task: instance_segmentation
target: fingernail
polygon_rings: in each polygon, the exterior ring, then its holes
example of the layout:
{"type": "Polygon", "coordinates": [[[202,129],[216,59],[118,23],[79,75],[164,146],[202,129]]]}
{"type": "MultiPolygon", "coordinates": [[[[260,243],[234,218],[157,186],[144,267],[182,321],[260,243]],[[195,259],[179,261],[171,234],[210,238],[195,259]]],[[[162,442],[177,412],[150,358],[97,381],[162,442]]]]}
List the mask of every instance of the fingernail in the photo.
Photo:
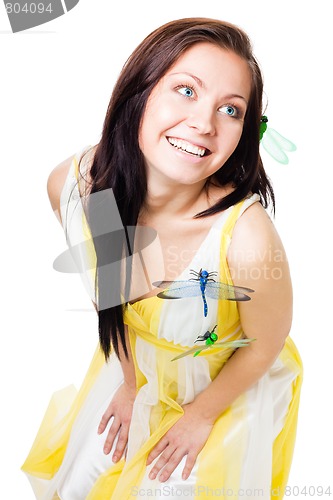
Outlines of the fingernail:
{"type": "Polygon", "coordinates": [[[156,477],[155,473],[151,472],[149,475],[150,480],[151,479],[154,479],[156,477]]]}
{"type": "Polygon", "coordinates": [[[114,461],[112,462],[117,462],[118,460],[118,456],[116,455],[114,455],[112,459],[114,461]]]}

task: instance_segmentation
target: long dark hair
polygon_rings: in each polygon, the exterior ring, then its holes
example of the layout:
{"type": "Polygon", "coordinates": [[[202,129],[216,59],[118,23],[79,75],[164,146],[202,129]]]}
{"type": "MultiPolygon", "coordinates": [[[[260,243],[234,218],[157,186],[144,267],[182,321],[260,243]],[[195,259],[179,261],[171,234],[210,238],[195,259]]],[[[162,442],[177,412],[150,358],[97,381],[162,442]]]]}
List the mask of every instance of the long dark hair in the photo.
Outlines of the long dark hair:
{"type": "MultiPolygon", "coordinates": [[[[263,83],[260,68],[252,52],[251,42],[246,34],[236,26],[219,20],[204,18],[186,18],[167,23],[154,31],[144,39],[127,60],[114,87],[104,122],[101,139],[96,149],[90,171],[91,183],[90,194],[112,188],[125,231],[120,247],[120,258],[124,249],[129,256],[132,251],[126,228],[137,224],[138,217],[146,196],[147,186],[145,164],[138,142],[139,128],[148,98],[152,90],[166,72],[187,49],[199,42],[208,42],[232,51],[247,61],[252,77],[251,93],[241,138],[234,152],[220,169],[214,174],[214,178],[220,185],[233,184],[234,190],[213,206],[194,217],[204,217],[226,209],[241,200],[250,193],[259,193],[262,205],[266,208],[271,200],[275,209],[274,192],[264,170],[259,152],[259,126],[262,113],[262,99],[263,83]]],[[[125,304],[101,309],[97,304],[99,320],[99,333],[100,345],[106,360],[109,358],[112,346],[119,358],[119,338],[127,358],[128,354],[125,342],[125,334],[123,318],[125,304]]],[[[110,276],[102,272],[98,264],[100,255],[106,251],[105,239],[102,250],[98,241],[94,241],[97,259],[96,283],[98,287],[99,297],[110,292],[110,276]]],[[[94,222],[88,206],[87,218],[92,226],[94,222]]],[[[127,285],[129,277],[126,272],[127,285]]]]}

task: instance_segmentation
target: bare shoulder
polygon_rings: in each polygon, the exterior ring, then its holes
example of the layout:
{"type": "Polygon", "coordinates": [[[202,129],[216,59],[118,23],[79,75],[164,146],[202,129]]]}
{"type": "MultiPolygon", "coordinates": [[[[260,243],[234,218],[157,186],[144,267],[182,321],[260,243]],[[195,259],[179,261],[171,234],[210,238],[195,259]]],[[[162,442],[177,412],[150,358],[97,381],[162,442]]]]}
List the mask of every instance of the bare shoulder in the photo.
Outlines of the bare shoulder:
{"type": "Polygon", "coordinates": [[[284,299],[291,296],[291,281],[288,261],[283,244],[273,222],[266,211],[260,203],[256,202],[246,209],[236,222],[228,252],[227,258],[230,269],[236,283],[257,290],[257,297],[260,291],[267,297],[280,296],[284,299]]]}
{"type": "Polygon", "coordinates": [[[292,321],[292,287],[289,266],[284,248],[278,233],[269,215],[260,203],[256,202],[246,209],[236,222],[227,257],[231,274],[235,284],[250,288],[254,291],[249,302],[239,303],[239,310],[241,322],[244,330],[249,337],[257,338],[265,350],[279,351],[282,347],[286,337],[289,333],[292,321]]]}
{"type": "MultiPolygon", "coordinates": [[[[77,155],[73,154],[55,167],[50,173],[47,180],[47,190],[50,202],[53,210],[56,216],[61,224],[60,205],[60,201],[61,193],[63,188],[71,166],[73,159],[77,155]]],[[[88,150],[87,161],[85,161],[85,172],[88,177],[89,175],[88,169],[87,167],[93,156],[96,150],[97,145],[88,150]]]]}
{"type": "Polygon", "coordinates": [[[57,218],[61,223],[60,208],[60,199],[61,193],[71,165],[75,155],[72,155],[59,164],[51,171],[47,180],[47,191],[52,208],[57,218]]]}
{"type": "Polygon", "coordinates": [[[269,255],[273,251],[279,251],[284,253],[283,245],[278,233],[272,220],[264,208],[259,202],[255,202],[249,207],[248,207],[237,221],[234,228],[232,239],[228,254],[228,261],[233,263],[241,257],[245,257],[247,251],[251,253],[252,257],[258,256],[262,258],[265,254],[269,255]]]}

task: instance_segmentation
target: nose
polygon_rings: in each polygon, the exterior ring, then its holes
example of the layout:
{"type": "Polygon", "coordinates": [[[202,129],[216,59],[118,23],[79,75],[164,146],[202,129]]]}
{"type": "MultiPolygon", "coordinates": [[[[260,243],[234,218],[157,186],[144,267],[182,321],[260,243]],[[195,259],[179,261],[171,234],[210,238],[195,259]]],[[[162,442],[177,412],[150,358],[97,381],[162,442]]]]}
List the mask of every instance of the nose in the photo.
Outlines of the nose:
{"type": "Polygon", "coordinates": [[[197,104],[192,107],[191,112],[188,117],[186,121],[187,125],[191,128],[196,129],[197,132],[203,135],[215,135],[215,115],[214,111],[206,105],[207,106],[197,104]]]}

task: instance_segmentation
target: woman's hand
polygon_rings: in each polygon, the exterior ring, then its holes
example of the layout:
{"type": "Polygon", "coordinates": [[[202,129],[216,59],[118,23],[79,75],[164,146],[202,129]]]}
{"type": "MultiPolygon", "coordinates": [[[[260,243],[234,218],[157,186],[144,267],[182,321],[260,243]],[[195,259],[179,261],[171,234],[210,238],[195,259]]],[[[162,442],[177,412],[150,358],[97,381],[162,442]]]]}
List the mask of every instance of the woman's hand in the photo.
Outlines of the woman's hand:
{"type": "Polygon", "coordinates": [[[167,432],[149,454],[145,465],[149,465],[160,453],[161,455],[152,469],[149,475],[150,479],[154,479],[163,467],[163,470],[158,479],[163,482],[168,479],[185,455],[187,455],[186,461],[182,476],[184,480],[188,478],[195,464],[197,456],[204,446],[213,428],[213,423],[204,418],[194,411],[194,408],[191,403],[183,406],[184,414],[167,432]]]}
{"type": "Polygon", "coordinates": [[[112,459],[116,463],[122,456],[128,440],[129,427],[130,425],[132,414],[134,401],[136,396],[136,388],[127,384],[126,382],[123,382],[116,392],[102,418],[98,428],[98,434],[102,434],[104,431],[111,417],[114,417],[107,436],[104,446],[104,453],[107,454],[111,451],[115,437],[119,430],[119,434],[116,447],[112,459]]]}

